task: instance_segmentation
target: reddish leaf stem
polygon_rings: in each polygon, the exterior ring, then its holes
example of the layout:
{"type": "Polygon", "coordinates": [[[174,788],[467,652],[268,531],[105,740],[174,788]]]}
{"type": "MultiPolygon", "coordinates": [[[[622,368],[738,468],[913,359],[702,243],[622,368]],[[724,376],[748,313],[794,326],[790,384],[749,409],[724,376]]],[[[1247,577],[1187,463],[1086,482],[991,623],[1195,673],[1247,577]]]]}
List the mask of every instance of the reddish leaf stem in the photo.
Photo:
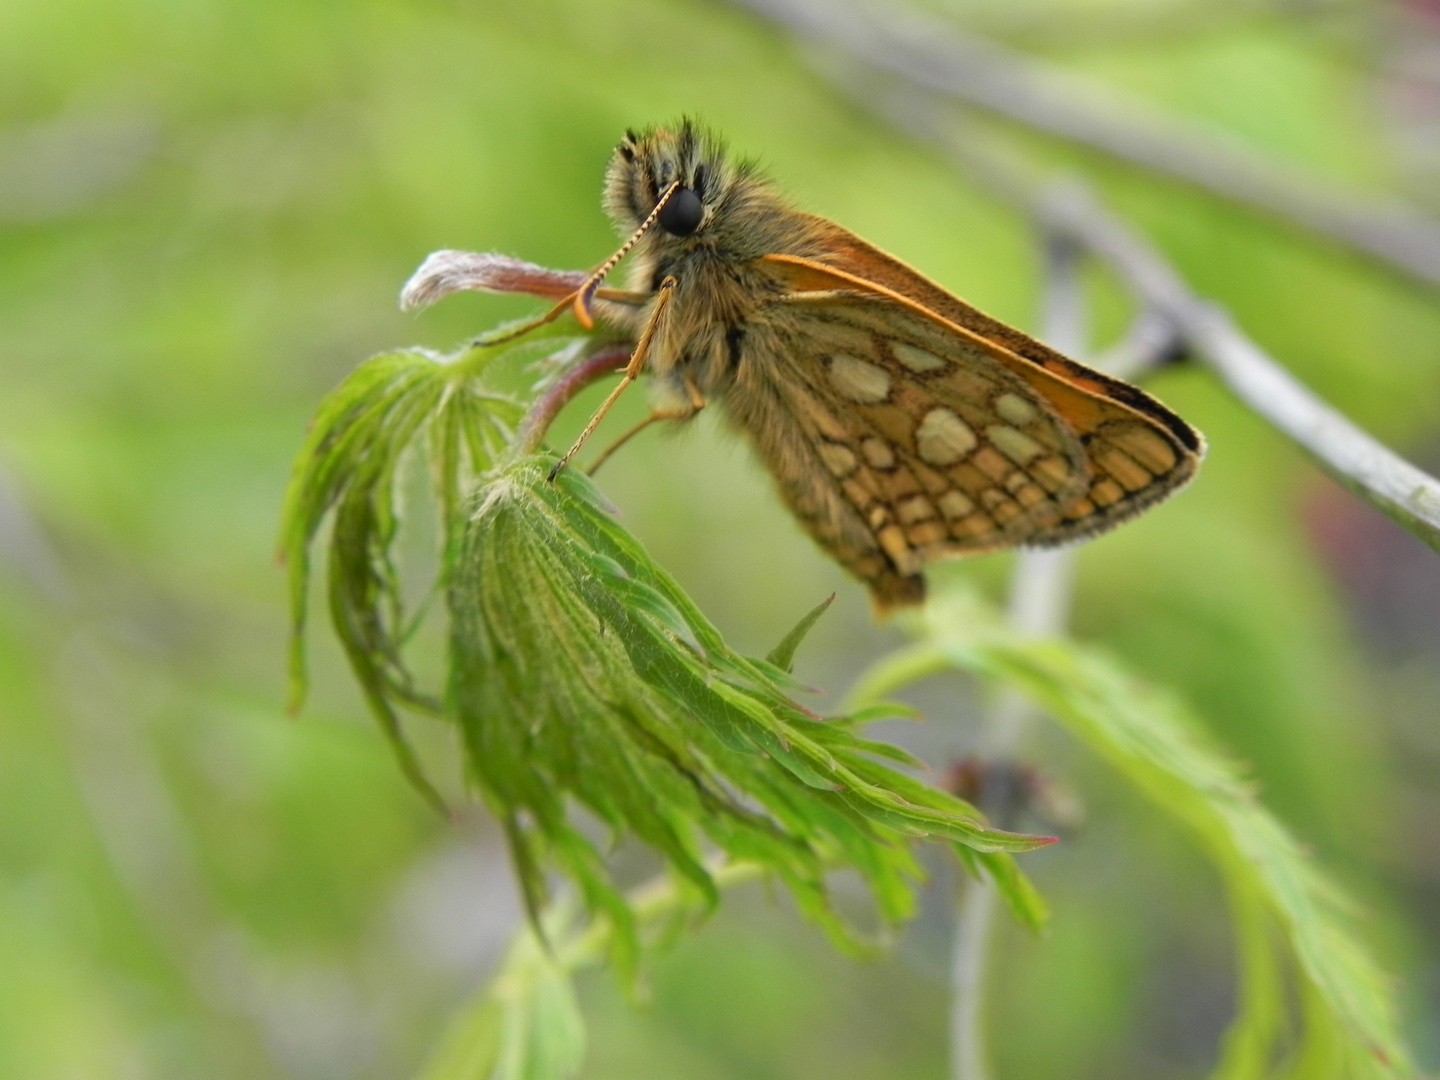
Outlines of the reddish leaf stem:
{"type": "Polygon", "coordinates": [[[610,373],[624,369],[630,360],[631,346],[621,343],[604,349],[587,357],[568,370],[537,399],[521,422],[516,442],[519,453],[526,454],[533,452],[539,448],[550,425],[561,410],[582,391],[610,373]]]}

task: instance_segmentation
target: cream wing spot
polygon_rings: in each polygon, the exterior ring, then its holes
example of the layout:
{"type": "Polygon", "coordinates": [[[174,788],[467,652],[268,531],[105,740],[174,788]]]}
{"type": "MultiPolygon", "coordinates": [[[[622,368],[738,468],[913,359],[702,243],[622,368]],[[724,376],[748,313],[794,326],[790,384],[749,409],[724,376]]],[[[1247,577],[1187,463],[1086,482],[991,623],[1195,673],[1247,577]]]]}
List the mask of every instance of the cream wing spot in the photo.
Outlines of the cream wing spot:
{"type": "Polygon", "coordinates": [[[950,489],[954,484],[953,479],[941,472],[918,461],[914,461],[911,466],[911,470],[919,480],[924,491],[933,499],[950,489]]]}
{"type": "Polygon", "coordinates": [[[861,445],[861,451],[866,460],[873,468],[887,470],[895,467],[896,459],[892,448],[885,440],[875,437],[871,437],[864,440],[861,445]]]}
{"type": "Polygon", "coordinates": [[[1010,460],[1023,467],[1043,452],[1043,447],[1031,437],[1011,427],[1002,425],[993,425],[986,428],[986,437],[1010,460]]]}
{"type": "Polygon", "coordinates": [[[808,388],[798,383],[787,387],[792,403],[792,408],[795,415],[814,428],[819,436],[832,441],[845,441],[849,436],[848,428],[834,415],[832,410],[808,388]]]}
{"type": "Polygon", "coordinates": [[[952,534],[961,539],[981,537],[993,531],[995,524],[992,519],[985,514],[977,512],[972,514],[964,519],[956,522],[952,526],[952,534]]]}
{"type": "Polygon", "coordinates": [[[1047,495],[1038,485],[1032,482],[1028,482],[1013,493],[1017,501],[1027,509],[1037,506],[1047,500],[1047,495]]]}
{"type": "Polygon", "coordinates": [[[879,531],[876,538],[881,548],[900,572],[907,575],[920,572],[920,560],[917,554],[911,549],[903,531],[898,525],[889,525],[879,531]]]}
{"type": "Polygon", "coordinates": [[[859,509],[863,509],[867,507],[875,500],[869,488],[853,479],[847,479],[841,483],[842,492],[851,505],[859,509]]]}
{"type": "Polygon", "coordinates": [[[992,513],[1000,506],[1009,502],[1008,498],[1004,492],[997,488],[992,487],[986,489],[980,493],[981,504],[992,513]]]}
{"type": "Polygon", "coordinates": [[[1097,449],[1092,444],[1092,452],[1096,461],[1107,472],[1128,492],[1138,491],[1148,485],[1153,479],[1152,475],[1127,454],[1112,445],[1102,445],[1097,449]]]}
{"type": "Polygon", "coordinates": [[[1038,413],[1033,404],[1010,391],[996,397],[994,404],[995,411],[1008,423],[1019,426],[1027,426],[1036,420],[1038,413]]]}
{"type": "Polygon", "coordinates": [[[1173,447],[1157,433],[1138,424],[1117,426],[1114,432],[1107,431],[1110,440],[1148,471],[1157,476],[1167,473],[1175,467],[1177,459],[1173,447]]]}
{"type": "Polygon", "coordinates": [[[1013,465],[988,445],[986,445],[973,455],[972,462],[979,471],[993,483],[1002,483],[1013,470],[1013,465]]]}
{"type": "Polygon", "coordinates": [[[925,374],[942,369],[948,366],[945,360],[928,351],[904,342],[892,342],[891,347],[896,359],[905,367],[918,374],[925,374]]]}
{"type": "Polygon", "coordinates": [[[858,403],[873,404],[885,401],[889,396],[891,385],[891,377],[884,369],[874,364],[845,353],[836,353],[830,359],[829,374],[832,385],[845,398],[858,403]]]}
{"type": "Polygon", "coordinates": [[[934,465],[950,465],[960,461],[978,445],[978,439],[972,428],[950,409],[941,407],[930,410],[924,417],[915,434],[918,454],[925,461],[934,465]]]}
{"type": "Polygon", "coordinates": [[[935,512],[928,499],[923,496],[916,495],[902,501],[896,507],[897,516],[900,522],[907,525],[916,523],[934,517],[935,512]]]}
{"type": "Polygon", "coordinates": [[[913,472],[907,468],[879,478],[881,489],[887,501],[895,503],[920,491],[921,487],[913,472]]]}
{"type": "Polygon", "coordinates": [[[1050,456],[1037,461],[1030,469],[1031,474],[1045,486],[1052,491],[1058,490],[1068,483],[1072,476],[1072,471],[1068,463],[1059,457],[1050,456]]]}
{"type": "Polygon", "coordinates": [[[848,475],[857,467],[857,459],[854,453],[847,447],[839,443],[821,442],[819,446],[819,452],[826,466],[833,475],[842,478],[848,475]]]}
{"type": "Polygon", "coordinates": [[[944,525],[937,521],[929,521],[912,527],[909,531],[908,538],[913,546],[923,549],[930,545],[934,545],[948,538],[950,532],[944,525]]]}
{"type": "Polygon", "coordinates": [[[991,512],[996,521],[1002,526],[1021,516],[1023,512],[1020,505],[1012,501],[1008,501],[996,505],[991,512]]]}
{"type": "Polygon", "coordinates": [[[952,489],[941,495],[937,501],[938,506],[942,514],[948,519],[957,520],[971,513],[975,508],[974,502],[958,490],[952,489]]]}
{"type": "Polygon", "coordinates": [[[1107,507],[1119,501],[1124,496],[1124,491],[1114,480],[1107,478],[1098,482],[1091,488],[1090,495],[1095,503],[1102,507],[1107,507]]]}

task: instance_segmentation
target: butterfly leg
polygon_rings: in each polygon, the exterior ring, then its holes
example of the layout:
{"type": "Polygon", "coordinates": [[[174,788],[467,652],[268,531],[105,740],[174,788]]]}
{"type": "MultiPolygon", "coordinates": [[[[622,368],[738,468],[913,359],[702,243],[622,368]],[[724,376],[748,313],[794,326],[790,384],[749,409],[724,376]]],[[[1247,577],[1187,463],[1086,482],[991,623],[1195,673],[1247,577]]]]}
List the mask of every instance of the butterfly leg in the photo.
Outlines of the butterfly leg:
{"type": "Polygon", "coordinates": [[[622,379],[593,415],[573,444],[550,471],[549,480],[553,479],[575,455],[619,397],[638,376],[643,367],[656,331],[677,284],[677,279],[670,275],[660,284],[653,312],[641,332],[636,346],[622,379]]]}
{"type": "Polygon", "coordinates": [[[593,476],[608,459],[638,434],[654,423],[668,420],[683,421],[693,418],[706,404],[704,397],[691,379],[687,376],[684,381],[689,400],[684,404],[656,410],[643,420],[624,433],[607,447],[586,470],[587,475],[593,476]]]}

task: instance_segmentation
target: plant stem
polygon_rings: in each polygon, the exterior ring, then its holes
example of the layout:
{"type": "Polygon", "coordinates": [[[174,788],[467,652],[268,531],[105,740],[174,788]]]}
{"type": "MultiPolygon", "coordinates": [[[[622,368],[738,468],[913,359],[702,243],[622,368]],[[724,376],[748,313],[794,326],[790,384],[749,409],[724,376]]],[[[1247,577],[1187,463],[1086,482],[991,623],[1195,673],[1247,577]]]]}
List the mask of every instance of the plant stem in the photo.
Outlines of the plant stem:
{"type": "Polygon", "coordinates": [[[561,410],[582,391],[608,374],[624,368],[630,360],[631,350],[627,344],[604,349],[586,358],[568,370],[548,388],[534,403],[521,422],[515,444],[519,454],[529,454],[538,449],[550,425],[561,410]]]}
{"type": "Polygon", "coordinates": [[[791,30],[809,44],[843,54],[846,74],[865,68],[899,78],[917,89],[1090,149],[1155,174],[1179,180],[1280,222],[1362,253],[1433,288],[1440,284],[1440,222],[1420,209],[1401,202],[1318,180],[1238,142],[1151,111],[1140,102],[1095,88],[1056,65],[969,34],[952,21],[933,18],[909,5],[882,4],[876,0],[727,0],[791,30]]]}
{"type": "MultiPolygon", "coordinates": [[[[663,875],[635,888],[627,896],[641,925],[652,925],[675,914],[687,901],[672,876],[663,875]]],[[[613,934],[613,924],[604,920],[594,920],[569,941],[556,944],[556,956],[565,970],[573,972],[603,959],[613,934]]],[[[722,890],[762,878],[764,870],[758,863],[719,861],[707,865],[717,890],[722,890]]],[[[534,933],[527,928],[526,933],[534,933]]]]}
{"type": "Polygon", "coordinates": [[[968,175],[980,181],[991,193],[1024,211],[1041,229],[1065,237],[1111,267],[1143,307],[1144,334],[1125,343],[1128,363],[1153,364],[1181,355],[1191,356],[1211,370],[1246,407],[1303,448],[1334,480],[1440,552],[1440,480],[1399,457],[1309,390],[1238,327],[1222,308],[1193,292],[1162,252],[1099,202],[1081,182],[1052,183],[973,125],[958,136],[943,122],[933,101],[918,93],[895,89],[885,95],[855,91],[861,100],[898,129],[939,146],[968,175]],[[1155,321],[1170,324],[1169,340],[1155,321]]]}
{"type": "MultiPolygon", "coordinates": [[[[985,985],[998,896],[995,886],[987,879],[968,881],[959,900],[951,962],[951,1075],[954,1080],[990,1080],[984,1033],[985,985]]],[[[1073,573],[1073,550],[1023,551],[1017,558],[1008,605],[1010,621],[1018,633],[1042,638],[1062,633],[1067,620],[1073,573]]],[[[1046,284],[1043,317],[1045,337],[1052,346],[1073,356],[1083,351],[1087,334],[1085,303],[1080,275],[1080,249],[1063,237],[1050,232],[1045,239],[1046,284]]],[[[991,762],[1007,762],[1015,757],[1036,709],[1016,690],[1006,688],[997,699],[988,715],[982,739],[982,755],[991,762]]],[[[988,805],[982,789],[981,809],[993,813],[998,807],[988,805]]],[[[1000,827],[1013,827],[1013,822],[995,821],[1000,827]]]]}

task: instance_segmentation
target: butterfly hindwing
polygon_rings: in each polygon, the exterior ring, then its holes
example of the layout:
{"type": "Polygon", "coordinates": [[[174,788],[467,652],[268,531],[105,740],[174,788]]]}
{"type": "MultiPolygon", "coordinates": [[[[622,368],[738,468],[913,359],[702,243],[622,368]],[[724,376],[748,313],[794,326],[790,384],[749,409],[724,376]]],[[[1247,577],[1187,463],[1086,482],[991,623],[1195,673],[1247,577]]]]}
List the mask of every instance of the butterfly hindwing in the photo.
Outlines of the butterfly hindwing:
{"type": "Polygon", "coordinates": [[[922,564],[932,559],[980,552],[1021,543],[1041,527],[1061,525],[1065,508],[1086,490],[1088,478],[1082,447],[1057,414],[1022,381],[943,329],[873,299],[833,294],[809,294],[791,301],[765,321],[773,340],[755,343],[757,352],[775,358],[774,366],[752,368],[750,384],[743,380],[727,394],[727,408],[751,434],[791,506],[817,540],[873,587],[882,601],[914,599],[922,564]]]}
{"type": "Polygon", "coordinates": [[[744,428],[772,433],[756,441],[796,513],[814,536],[856,574],[867,579],[881,604],[916,599],[923,589],[918,575],[924,562],[1012,546],[1061,544],[1102,531],[1168,495],[1187,480],[1198,459],[1167,430],[1134,408],[1077,385],[924,311],[884,296],[835,289],[791,292],[767,321],[777,338],[764,353],[784,358],[765,392],[779,407],[760,424],[744,422],[744,391],[730,396],[744,428]]]}

